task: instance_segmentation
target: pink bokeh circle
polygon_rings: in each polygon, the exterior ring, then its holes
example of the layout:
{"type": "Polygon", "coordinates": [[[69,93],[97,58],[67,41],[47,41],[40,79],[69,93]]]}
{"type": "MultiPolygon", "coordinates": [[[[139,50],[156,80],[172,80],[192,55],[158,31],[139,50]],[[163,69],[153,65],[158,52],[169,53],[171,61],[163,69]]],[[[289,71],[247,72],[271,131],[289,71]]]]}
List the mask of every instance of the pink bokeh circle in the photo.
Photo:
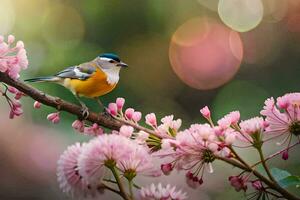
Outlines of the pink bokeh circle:
{"type": "Polygon", "coordinates": [[[226,83],[235,75],[239,68],[243,57],[243,47],[242,42],[238,33],[233,31],[212,19],[206,18],[194,18],[181,25],[174,34],[171,40],[169,51],[169,57],[172,68],[179,78],[185,83],[191,87],[198,89],[204,90],[216,88],[226,83]]]}

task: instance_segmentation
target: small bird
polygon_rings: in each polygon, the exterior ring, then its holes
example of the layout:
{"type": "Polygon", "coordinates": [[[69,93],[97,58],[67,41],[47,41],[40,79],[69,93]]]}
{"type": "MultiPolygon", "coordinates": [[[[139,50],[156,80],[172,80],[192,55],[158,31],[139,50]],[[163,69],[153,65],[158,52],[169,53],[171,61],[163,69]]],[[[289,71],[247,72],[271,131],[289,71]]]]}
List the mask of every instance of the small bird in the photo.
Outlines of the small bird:
{"type": "Polygon", "coordinates": [[[119,57],[112,53],[105,53],[98,56],[93,60],[76,66],[72,66],[65,69],[52,76],[40,77],[24,80],[27,82],[51,82],[56,83],[62,85],[71,91],[80,103],[82,107],[82,112],[83,116],[87,117],[89,113],[86,105],[81,101],[79,97],[84,96],[82,97],[92,98],[96,99],[100,106],[104,106],[100,100],[99,97],[104,95],[112,91],[116,86],[119,80],[119,75],[120,69],[124,67],[128,67],[128,65],[121,61],[119,57]]]}

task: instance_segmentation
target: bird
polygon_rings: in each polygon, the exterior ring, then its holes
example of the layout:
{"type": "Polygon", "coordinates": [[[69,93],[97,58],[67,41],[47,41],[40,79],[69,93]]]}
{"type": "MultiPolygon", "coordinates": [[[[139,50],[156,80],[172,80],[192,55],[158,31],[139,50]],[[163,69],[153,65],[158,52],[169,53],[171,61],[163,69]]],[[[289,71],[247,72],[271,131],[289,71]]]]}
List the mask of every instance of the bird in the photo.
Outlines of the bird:
{"type": "Polygon", "coordinates": [[[77,65],[65,68],[65,69],[51,76],[38,77],[24,80],[26,82],[50,82],[59,84],[70,90],[79,102],[82,108],[82,115],[87,118],[89,114],[88,108],[83,101],[80,100],[80,97],[92,98],[96,100],[100,106],[104,106],[103,105],[99,98],[100,97],[110,92],[115,88],[118,83],[120,78],[119,74],[122,67],[123,68],[128,67],[128,65],[120,60],[119,56],[113,53],[104,53],[97,56],[94,60],[77,65]]]}

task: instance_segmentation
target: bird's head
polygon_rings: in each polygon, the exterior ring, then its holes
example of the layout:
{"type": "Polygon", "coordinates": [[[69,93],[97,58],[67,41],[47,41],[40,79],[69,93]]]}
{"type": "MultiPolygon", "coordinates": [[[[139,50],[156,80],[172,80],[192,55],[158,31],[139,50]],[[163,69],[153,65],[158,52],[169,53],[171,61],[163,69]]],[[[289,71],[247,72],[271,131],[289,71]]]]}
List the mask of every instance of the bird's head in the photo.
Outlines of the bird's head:
{"type": "Polygon", "coordinates": [[[128,67],[128,65],[120,60],[120,59],[116,54],[110,53],[103,53],[105,54],[100,54],[96,59],[96,63],[97,61],[98,65],[105,69],[114,68],[119,68],[128,67]]]}

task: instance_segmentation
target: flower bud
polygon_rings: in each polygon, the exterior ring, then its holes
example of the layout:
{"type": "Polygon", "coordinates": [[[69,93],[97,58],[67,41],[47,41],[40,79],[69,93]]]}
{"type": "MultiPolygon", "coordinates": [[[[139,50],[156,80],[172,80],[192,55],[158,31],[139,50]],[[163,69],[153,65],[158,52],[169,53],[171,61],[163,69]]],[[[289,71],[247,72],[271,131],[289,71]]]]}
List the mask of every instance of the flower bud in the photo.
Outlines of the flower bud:
{"type": "Polygon", "coordinates": [[[129,108],[127,109],[126,109],[125,113],[125,117],[129,120],[131,120],[135,111],[134,110],[133,108],[129,108]]]}
{"type": "Polygon", "coordinates": [[[35,109],[39,109],[41,107],[41,103],[37,101],[35,101],[33,106],[35,109]]]}
{"type": "Polygon", "coordinates": [[[116,103],[118,111],[121,111],[125,103],[125,99],[123,98],[117,98],[116,101],[116,103]]]}

